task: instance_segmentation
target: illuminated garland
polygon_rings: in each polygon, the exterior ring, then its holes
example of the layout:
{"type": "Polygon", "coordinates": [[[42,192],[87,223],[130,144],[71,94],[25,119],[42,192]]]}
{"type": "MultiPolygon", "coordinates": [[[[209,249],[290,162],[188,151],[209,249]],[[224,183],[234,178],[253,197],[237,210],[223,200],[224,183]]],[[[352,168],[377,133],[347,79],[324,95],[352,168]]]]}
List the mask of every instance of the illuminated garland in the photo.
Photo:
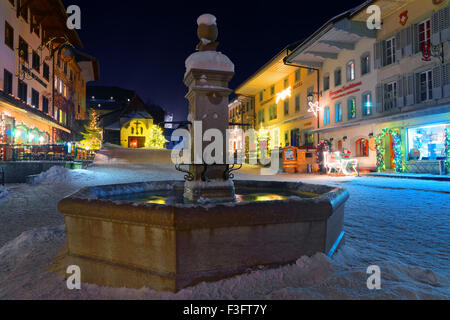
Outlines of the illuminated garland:
{"type": "Polygon", "coordinates": [[[446,127],[448,128],[445,128],[445,149],[446,159],[445,163],[447,168],[450,170],[450,127],[446,127]]]}
{"type": "Polygon", "coordinates": [[[376,143],[377,153],[377,171],[380,172],[385,168],[385,161],[384,157],[385,153],[385,147],[383,141],[387,134],[391,134],[393,140],[394,158],[395,171],[399,173],[400,172],[404,172],[403,161],[403,156],[401,148],[401,135],[399,130],[395,129],[385,128],[375,139],[376,143]]]}

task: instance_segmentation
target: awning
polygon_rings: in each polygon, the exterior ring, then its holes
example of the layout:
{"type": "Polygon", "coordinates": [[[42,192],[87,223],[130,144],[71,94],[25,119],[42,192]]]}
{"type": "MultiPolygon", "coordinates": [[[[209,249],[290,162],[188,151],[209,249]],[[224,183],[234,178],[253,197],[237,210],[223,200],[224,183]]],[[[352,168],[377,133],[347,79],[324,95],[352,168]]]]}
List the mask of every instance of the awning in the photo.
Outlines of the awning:
{"type": "Polygon", "coordinates": [[[319,31],[292,51],[285,59],[287,63],[293,63],[299,65],[315,68],[321,68],[325,60],[337,60],[339,54],[343,49],[350,50],[354,50],[357,43],[364,38],[376,38],[376,30],[369,30],[365,22],[353,21],[346,17],[340,18],[336,21],[332,21],[319,31]]]}

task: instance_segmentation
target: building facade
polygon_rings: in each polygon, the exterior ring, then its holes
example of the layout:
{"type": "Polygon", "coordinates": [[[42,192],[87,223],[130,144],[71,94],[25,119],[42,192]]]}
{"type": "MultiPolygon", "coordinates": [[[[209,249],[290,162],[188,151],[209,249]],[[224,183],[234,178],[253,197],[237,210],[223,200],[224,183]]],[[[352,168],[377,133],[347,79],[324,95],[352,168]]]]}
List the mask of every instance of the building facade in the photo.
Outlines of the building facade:
{"type": "MultiPolygon", "coordinates": [[[[307,147],[314,144],[312,132],[316,127],[316,122],[312,114],[308,112],[307,95],[318,91],[317,73],[316,69],[285,64],[284,59],[293,46],[288,46],[235,90],[236,94],[242,96],[249,97],[254,103],[253,128],[257,130],[259,147],[263,148],[267,146],[270,150],[287,146],[307,147]]],[[[232,103],[230,109],[236,108],[232,103]]]]}
{"type": "MultiPolygon", "coordinates": [[[[72,140],[77,119],[86,119],[86,82],[98,79],[98,65],[95,59],[81,53],[77,48],[82,46],[76,31],[67,29],[65,8],[60,1],[38,0],[34,1],[14,0],[0,0],[0,145],[37,144],[47,144],[72,140]]],[[[7,153],[6,149],[2,147],[2,152],[7,153]]]]}
{"type": "Polygon", "coordinates": [[[441,173],[445,160],[449,166],[450,116],[450,66],[449,62],[450,14],[449,1],[431,0],[371,0],[332,19],[304,41],[289,46],[288,50],[270,61],[235,91],[255,98],[256,129],[268,130],[270,148],[289,145],[298,146],[317,143],[323,140],[329,141],[332,150],[357,159],[361,170],[384,171],[441,173]],[[370,5],[377,5],[381,10],[381,29],[367,28],[368,15],[367,9],[370,5]]]}

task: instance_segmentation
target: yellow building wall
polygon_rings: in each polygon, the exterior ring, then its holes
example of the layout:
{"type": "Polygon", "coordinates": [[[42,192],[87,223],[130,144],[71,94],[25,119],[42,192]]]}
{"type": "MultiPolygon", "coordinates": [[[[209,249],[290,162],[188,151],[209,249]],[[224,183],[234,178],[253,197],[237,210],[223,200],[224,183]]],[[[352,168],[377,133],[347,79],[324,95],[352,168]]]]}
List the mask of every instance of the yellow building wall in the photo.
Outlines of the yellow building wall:
{"type": "Polygon", "coordinates": [[[145,143],[146,145],[151,134],[151,128],[153,124],[153,119],[133,119],[121,126],[120,138],[122,147],[127,148],[129,147],[129,137],[145,137],[145,143]]]}
{"type": "MultiPolygon", "coordinates": [[[[293,71],[287,76],[288,82],[287,87],[291,87],[291,96],[286,99],[289,101],[289,114],[284,115],[284,101],[282,100],[277,103],[277,118],[273,120],[269,120],[269,107],[276,103],[277,94],[285,90],[284,81],[287,78],[284,78],[275,83],[275,88],[273,96],[271,93],[271,85],[263,90],[263,98],[261,102],[260,98],[258,93],[255,97],[255,103],[256,123],[257,129],[267,129],[271,134],[270,148],[275,148],[273,136],[274,132],[278,131],[278,145],[283,147],[291,144],[290,137],[290,131],[296,129],[302,130],[315,129],[317,125],[315,119],[312,114],[308,112],[307,91],[309,87],[314,87],[314,92],[317,92],[317,72],[315,71],[309,74],[307,69],[299,68],[300,72],[300,81],[295,82],[295,76],[296,68],[292,68],[293,71]],[[300,94],[300,110],[295,112],[295,97],[300,94]],[[259,110],[264,110],[264,117],[265,121],[259,124],[258,115],[259,110]],[[289,132],[287,141],[285,138],[285,131],[289,132]],[[296,118],[306,116],[306,119],[295,120],[296,118]]],[[[301,144],[305,143],[303,137],[301,137],[301,144]]]]}

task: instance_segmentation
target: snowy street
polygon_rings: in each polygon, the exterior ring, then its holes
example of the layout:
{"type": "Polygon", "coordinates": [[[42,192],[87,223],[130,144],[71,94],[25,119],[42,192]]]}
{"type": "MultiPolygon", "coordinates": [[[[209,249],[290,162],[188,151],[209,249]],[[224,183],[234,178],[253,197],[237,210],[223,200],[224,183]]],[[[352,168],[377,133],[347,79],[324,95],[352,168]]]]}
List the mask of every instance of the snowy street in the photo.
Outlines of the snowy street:
{"type": "Polygon", "coordinates": [[[450,182],[370,177],[352,177],[332,178],[327,176],[279,174],[275,176],[260,176],[256,168],[245,168],[236,175],[236,179],[301,181],[306,183],[334,185],[348,189],[350,194],[345,213],[346,244],[330,259],[319,253],[312,258],[300,257],[296,264],[268,270],[262,269],[214,283],[202,283],[174,294],[165,292],[159,292],[144,288],[139,290],[102,288],[95,285],[83,284],[81,291],[68,291],[63,279],[44,271],[65,243],[64,220],[57,210],[58,201],[85,186],[157,180],[183,179],[183,174],[175,171],[172,165],[159,164],[150,166],[132,165],[102,165],[92,166],[85,170],[52,169],[40,177],[40,182],[35,185],[18,184],[5,186],[10,191],[0,193],[0,230],[0,299],[225,299],[359,299],[363,298],[404,299],[450,299],[450,293],[450,224],[450,182]],[[371,265],[377,265],[381,268],[382,288],[374,291],[368,290],[366,284],[367,276],[366,269],[371,265]]]}

